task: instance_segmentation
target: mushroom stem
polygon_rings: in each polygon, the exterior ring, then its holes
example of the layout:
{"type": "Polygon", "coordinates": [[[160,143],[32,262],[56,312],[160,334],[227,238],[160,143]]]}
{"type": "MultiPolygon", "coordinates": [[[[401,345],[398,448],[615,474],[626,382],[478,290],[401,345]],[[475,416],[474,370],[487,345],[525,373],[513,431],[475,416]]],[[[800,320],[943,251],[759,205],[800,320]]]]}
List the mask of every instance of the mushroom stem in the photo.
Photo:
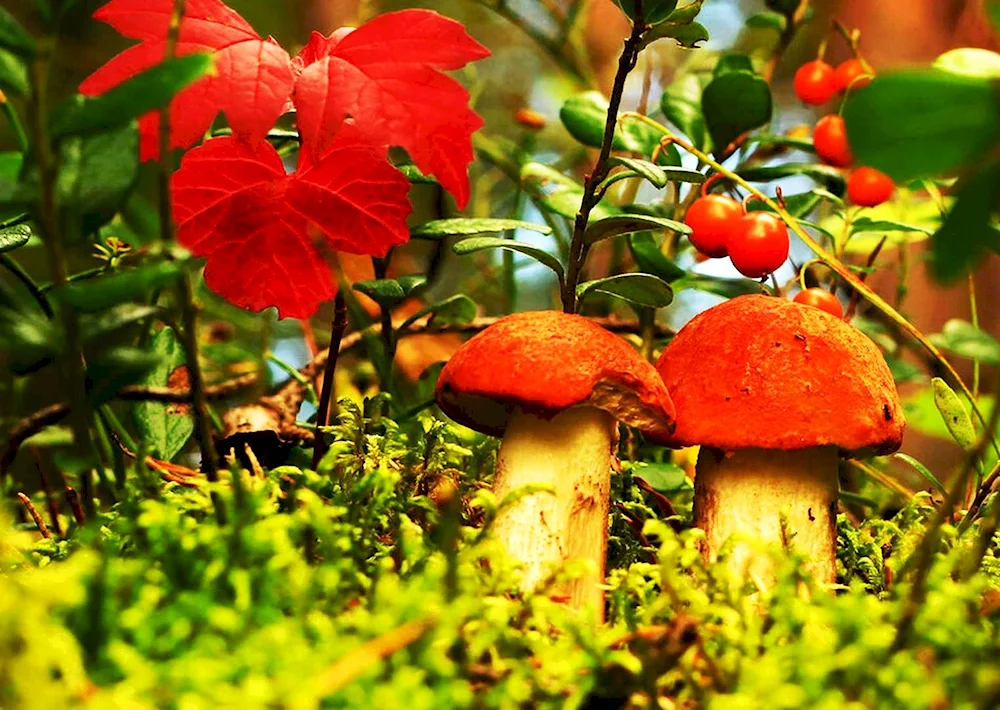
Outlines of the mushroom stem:
{"type": "Polygon", "coordinates": [[[565,410],[551,419],[543,419],[516,409],[510,416],[499,454],[494,491],[501,500],[510,492],[529,484],[544,484],[552,487],[554,494],[544,491],[527,495],[501,513],[494,525],[494,533],[510,554],[523,563],[522,589],[532,591],[551,574],[554,567],[571,560],[584,559],[593,561],[597,573],[576,579],[564,590],[572,606],[592,608],[603,619],[603,594],[598,585],[604,580],[613,448],[617,432],[614,418],[605,411],[591,407],[578,407],[565,410]]]}
{"type": "Polygon", "coordinates": [[[774,572],[771,558],[763,551],[762,546],[790,546],[809,560],[807,566],[818,581],[833,584],[836,580],[836,537],[835,518],[838,489],[838,452],[836,446],[821,446],[792,451],[749,448],[728,453],[709,447],[701,447],[696,469],[694,508],[694,525],[706,532],[705,556],[713,562],[730,535],[738,534],[743,541],[735,540],[728,561],[730,570],[741,578],[747,575],[760,587],[766,589],[774,585],[774,572]],[[787,522],[783,532],[782,515],[787,522]]]}

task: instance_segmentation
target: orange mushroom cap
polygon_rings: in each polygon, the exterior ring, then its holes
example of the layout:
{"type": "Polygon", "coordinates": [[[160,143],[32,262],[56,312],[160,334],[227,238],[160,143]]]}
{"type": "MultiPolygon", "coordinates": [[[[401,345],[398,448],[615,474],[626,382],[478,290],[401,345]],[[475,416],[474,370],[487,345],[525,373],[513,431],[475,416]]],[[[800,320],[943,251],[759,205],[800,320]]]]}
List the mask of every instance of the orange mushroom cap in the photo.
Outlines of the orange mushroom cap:
{"type": "Polygon", "coordinates": [[[847,454],[890,453],[900,448],[905,420],[892,375],[881,352],[871,340],[849,324],[821,310],[775,297],[749,295],[731,299],[696,316],[682,329],[664,351],[656,366],[680,414],[668,446],[706,445],[728,451],[744,448],[791,450],[834,444],[847,454]]]}
{"type": "Polygon", "coordinates": [[[491,435],[502,436],[514,407],[539,417],[550,418],[569,407],[590,406],[607,411],[620,421],[637,428],[658,442],[664,440],[673,429],[675,410],[664,386],[654,367],[640,356],[627,342],[584,317],[555,311],[535,311],[514,314],[503,318],[465,343],[456,351],[440,374],[435,393],[438,404],[449,417],[466,426],[491,435]]]}

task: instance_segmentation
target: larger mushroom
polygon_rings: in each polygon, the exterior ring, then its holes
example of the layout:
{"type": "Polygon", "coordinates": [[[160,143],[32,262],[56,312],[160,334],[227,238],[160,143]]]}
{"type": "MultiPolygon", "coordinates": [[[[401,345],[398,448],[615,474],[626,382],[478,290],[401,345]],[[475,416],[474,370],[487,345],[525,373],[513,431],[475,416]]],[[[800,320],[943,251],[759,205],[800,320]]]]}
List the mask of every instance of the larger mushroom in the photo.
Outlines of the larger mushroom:
{"type": "Polygon", "coordinates": [[[437,381],[436,396],[439,406],[452,419],[480,432],[503,437],[493,487],[498,498],[529,484],[544,484],[554,488],[554,495],[545,491],[527,495],[497,517],[494,533],[509,552],[523,563],[522,588],[532,590],[551,573],[553,566],[575,559],[593,560],[599,576],[577,579],[566,591],[572,605],[592,607],[600,617],[603,613],[602,594],[598,586],[604,575],[610,499],[610,479],[617,441],[617,421],[633,426],[662,441],[673,428],[674,410],[660,377],[631,345],[586,318],[552,311],[518,313],[504,318],[463,344],[451,358],[437,381]]]}
{"type": "MultiPolygon", "coordinates": [[[[682,329],[664,351],[657,366],[679,413],[671,446],[700,445],[695,484],[694,524],[706,532],[706,554],[713,560],[724,542],[734,533],[765,544],[789,544],[806,556],[815,578],[828,583],[836,582],[836,507],[839,457],[892,453],[900,447],[905,422],[895,384],[883,356],[873,342],[849,324],[821,310],[773,297],[750,295],[731,299],[696,316],[682,329]]],[[[754,544],[735,544],[730,563],[739,573],[748,572],[759,584],[768,585],[773,574],[767,558],[753,553],[754,544]]]]}

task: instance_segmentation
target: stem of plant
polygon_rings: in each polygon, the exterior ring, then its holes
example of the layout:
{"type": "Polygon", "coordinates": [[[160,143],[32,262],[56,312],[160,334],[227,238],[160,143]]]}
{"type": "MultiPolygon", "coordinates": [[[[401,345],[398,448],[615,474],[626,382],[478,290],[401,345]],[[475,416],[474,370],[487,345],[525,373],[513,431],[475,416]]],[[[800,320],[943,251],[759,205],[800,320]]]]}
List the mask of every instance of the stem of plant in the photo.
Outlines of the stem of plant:
{"type": "MultiPolygon", "coordinates": [[[[32,92],[31,117],[35,158],[39,171],[41,191],[37,225],[47,249],[53,281],[57,288],[67,283],[67,264],[59,226],[56,183],[58,176],[58,151],[50,142],[46,126],[48,117],[47,93],[51,58],[54,51],[55,39],[48,37],[39,42],[37,55],[30,68],[32,92]]],[[[95,458],[90,428],[91,411],[87,399],[85,385],[86,381],[77,315],[69,305],[63,304],[59,310],[65,334],[65,350],[62,357],[60,373],[73,410],[71,425],[76,452],[85,463],[79,476],[85,511],[93,518],[96,512],[91,468],[95,458]]]]}
{"type": "Polygon", "coordinates": [[[16,112],[4,93],[0,89],[0,110],[5,116],[14,134],[19,150],[23,153],[27,153],[30,147],[29,141],[24,128],[16,112]]]}
{"type": "Polygon", "coordinates": [[[25,287],[31,294],[34,299],[49,318],[54,317],[54,313],[50,304],[45,295],[37,284],[27,272],[15,261],[6,254],[0,254],[0,266],[2,266],[12,273],[25,287]]]}
{"type": "Polygon", "coordinates": [[[318,404],[316,419],[317,430],[315,435],[312,462],[313,471],[317,469],[326,449],[325,442],[321,428],[327,426],[329,421],[329,413],[333,396],[335,372],[342,339],[347,323],[347,308],[346,301],[341,288],[336,295],[334,305],[334,318],[332,323],[330,343],[328,349],[327,364],[323,376],[323,385],[318,404]]]}
{"type": "MultiPolygon", "coordinates": [[[[393,370],[396,347],[396,339],[393,329],[391,310],[379,303],[381,329],[381,333],[385,354],[385,371],[383,375],[382,390],[387,392],[392,388],[393,370]]],[[[385,279],[392,253],[391,249],[384,258],[373,257],[374,272],[376,279],[385,279]]]]}
{"type": "MultiPolygon", "coordinates": [[[[835,256],[827,251],[801,227],[797,219],[776,201],[706,154],[676,136],[663,125],[641,114],[630,113],[622,116],[641,121],[660,131],[664,137],[693,155],[770,207],[828,268],[859,293],[905,333],[922,346],[947,375],[952,385],[958,387],[969,401],[974,413],[981,424],[986,425],[986,420],[969,388],[938,348],[931,343],[925,335],[869,287],[835,256]]],[[[1000,447],[990,429],[986,427],[985,432],[996,453],[1000,454],[1000,447]]]]}
{"type": "MultiPolygon", "coordinates": [[[[202,468],[209,482],[217,482],[219,462],[215,447],[209,415],[203,374],[198,355],[197,332],[197,312],[194,302],[194,292],[191,275],[185,271],[178,284],[177,295],[181,312],[182,330],[180,336],[187,366],[192,394],[192,410],[195,423],[195,433],[202,455],[202,468]]],[[[173,170],[172,166],[170,136],[170,105],[160,111],[159,144],[161,173],[160,180],[160,227],[162,239],[168,243],[174,242],[174,230],[170,189],[170,181],[173,170]]],[[[186,0],[174,0],[164,53],[164,60],[174,57],[179,36],[181,23],[186,7],[186,0]]],[[[224,504],[216,491],[211,494],[218,524],[224,524],[226,518],[224,504]]]]}
{"type": "Polygon", "coordinates": [[[576,215],[570,248],[567,273],[562,296],[563,308],[566,313],[575,313],[577,309],[576,289],[587,254],[588,248],[585,242],[585,235],[591,212],[599,201],[598,188],[609,172],[608,161],[618,121],[618,116],[627,77],[636,64],[641,47],[641,40],[646,28],[642,0],[634,0],[635,16],[632,30],[625,42],[619,61],[610,98],[600,153],[593,169],[586,179],[580,209],[576,215]]]}

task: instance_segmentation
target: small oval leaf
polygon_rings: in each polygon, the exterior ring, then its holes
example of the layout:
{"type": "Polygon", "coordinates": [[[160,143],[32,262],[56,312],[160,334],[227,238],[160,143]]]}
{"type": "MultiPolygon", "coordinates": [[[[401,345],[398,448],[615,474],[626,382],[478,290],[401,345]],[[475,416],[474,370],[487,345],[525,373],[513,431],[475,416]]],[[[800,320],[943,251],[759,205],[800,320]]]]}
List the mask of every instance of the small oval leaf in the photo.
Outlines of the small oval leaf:
{"type": "Polygon", "coordinates": [[[412,238],[435,239],[453,236],[470,236],[495,233],[520,229],[530,230],[542,234],[549,234],[552,230],[546,225],[511,219],[471,218],[451,218],[431,221],[417,226],[411,229],[412,238]]]}
{"type": "Polygon", "coordinates": [[[557,259],[542,249],[516,240],[491,237],[475,237],[463,240],[454,245],[453,250],[456,254],[463,255],[487,249],[498,248],[517,252],[530,257],[554,271],[562,281],[564,272],[562,266],[557,259]]]}
{"type": "Polygon", "coordinates": [[[30,226],[24,223],[0,228],[0,253],[4,253],[18,248],[25,245],[29,240],[32,234],[30,226]]]}
{"type": "Polygon", "coordinates": [[[577,298],[582,301],[587,295],[599,293],[615,297],[636,305],[655,308],[660,308],[669,305],[673,299],[673,291],[668,283],[659,277],[643,273],[628,273],[582,283],[577,286],[577,298]]]}
{"type": "Polygon", "coordinates": [[[970,415],[960,398],[942,378],[934,377],[932,383],[935,404],[948,430],[955,442],[964,449],[967,450],[975,446],[977,437],[970,415]]]}
{"type": "Polygon", "coordinates": [[[676,221],[660,217],[634,214],[624,214],[605,218],[589,223],[584,236],[585,243],[592,244],[601,240],[625,234],[643,231],[656,230],[670,230],[684,235],[691,234],[691,229],[686,225],[676,221]]]}

